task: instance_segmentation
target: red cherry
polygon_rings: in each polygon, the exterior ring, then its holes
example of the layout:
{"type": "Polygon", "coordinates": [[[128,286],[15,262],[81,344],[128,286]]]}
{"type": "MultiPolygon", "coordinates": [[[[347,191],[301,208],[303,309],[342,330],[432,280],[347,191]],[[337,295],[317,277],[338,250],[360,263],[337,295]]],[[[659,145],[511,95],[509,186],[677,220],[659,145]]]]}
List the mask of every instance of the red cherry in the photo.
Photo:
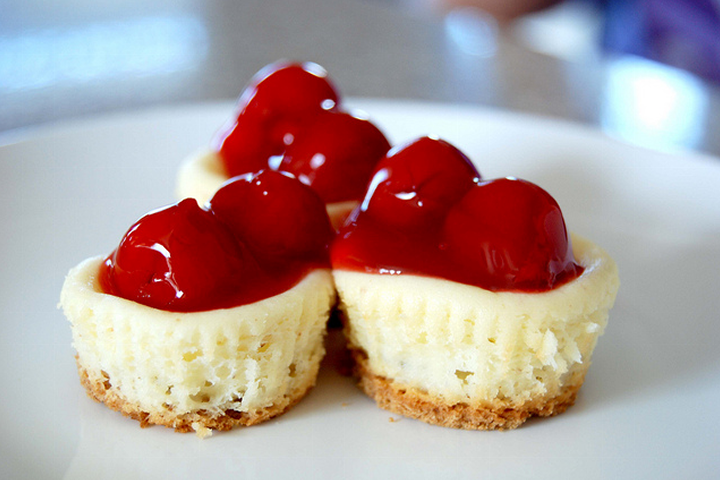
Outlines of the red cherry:
{"type": "Polygon", "coordinates": [[[221,133],[215,141],[214,149],[219,151],[224,163],[227,174],[231,177],[250,172],[254,172],[268,167],[268,159],[283,152],[284,145],[268,141],[266,132],[260,123],[254,121],[249,117],[240,116],[221,133]]]}
{"type": "Polygon", "coordinates": [[[401,229],[427,228],[430,224],[439,220],[451,206],[461,198],[475,183],[480,175],[467,157],[456,148],[445,141],[428,137],[424,137],[404,146],[391,150],[385,158],[379,162],[370,183],[362,207],[370,216],[386,225],[393,225],[401,229]]]}
{"type": "Polygon", "coordinates": [[[480,183],[468,191],[461,201],[453,207],[447,216],[443,231],[441,248],[445,249],[449,259],[453,262],[463,282],[483,285],[490,290],[547,290],[565,279],[578,273],[562,213],[556,201],[543,189],[529,182],[512,178],[504,178],[480,183]]]}
{"type": "Polygon", "coordinates": [[[377,163],[390,148],[390,144],[380,130],[369,121],[341,111],[325,111],[314,117],[308,125],[299,131],[296,139],[287,149],[278,169],[290,172],[304,183],[311,186],[326,203],[361,199],[370,176],[377,163]]]}
{"type": "Polygon", "coordinates": [[[266,170],[255,174],[249,174],[232,179],[219,189],[208,204],[208,208],[222,221],[226,223],[238,239],[242,240],[259,259],[273,263],[299,259],[328,265],[328,246],[333,236],[334,232],[330,224],[324,204],[314,191],[290,175],[274,171],[266,170]]]}
{"type": "Polygon", "coordinates": [[[304,121],[320,112],[334,107],[339,101],[339,95],[327,77],[327,73],[320,66],[310,63],[291,63],[283,62],[269,65],[256,74],[238,101],[238,114],[236,120],[222,130],[212,142],[213,146],[220,154],[229,176],[234,176],[267,168],[269,159],[284,152],[285,147],[291,143],[304,121]]]}
{"type": "Polygon", "coordinates": [[[210,297],[221,303],[237,292],[244,277],[258,277],[259,270],[255,262],[245,249],[233,238],[232,233],[209,212],[200,208],[194,199],[187,199],[178,203],[150,213],[143,217],[130,228],[113,254],[108,257],[101,270],[101,277],[111,293],[156,308],[177,311],[191,311],[204,309],[210,297]]]}
{"type": "Polygon", "coordinates": [[[584,269],[575,263],[563,216],[557,203],[548,193],[530,182],[509,178],[481,182],[477,171],[463,154],[444,141],[422,138],[404,147],[393,150],[377,165],[361,207],[353,212],[334,241],[331,252],[333,268],[381,274],[410,274],[432,276],[496,291],[546,291],[578,276],[584,269]]]}
{"type": "Polygon", "coordinates": [[[339,101],[339,94],[329,79],[326,70],[314,63],[277,62],[269,65],[258,72],[240,97],[239,105],[243,113],[253,116],[258,120],[269,118],[287,117],[297,119],[304,117],[311,113],[316,113],[321,110],[334,107],[339,101]]]}

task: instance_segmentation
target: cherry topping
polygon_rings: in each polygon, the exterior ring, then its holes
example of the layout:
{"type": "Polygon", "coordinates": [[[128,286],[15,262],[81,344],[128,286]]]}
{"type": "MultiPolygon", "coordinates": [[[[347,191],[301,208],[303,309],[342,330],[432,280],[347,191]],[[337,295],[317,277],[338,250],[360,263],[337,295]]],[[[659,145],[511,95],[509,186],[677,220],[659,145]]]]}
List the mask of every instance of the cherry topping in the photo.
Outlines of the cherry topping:
{"type": "Polygon", "coordinates": [[[225,184],[208,203],[208,207],[219,218],[228,225],[238,238],[243,240],[256,256],[275,261],[286,261],[293,258],[302,258],[328,264],[328,247],[334,233],[327,216],[324,203],[313,190],[288,174],[267,170],[259,173],[236,177],[225,184]]]}
{"type": "Polygon", "coordinates": [[[268,161],[272,156],[281,155],[288,144],[291,144],[303,121],[327,109],[333,108],[339,100],[339,95],[327,77],[327,72],[318,65],[310,63],[305,64],[281,62],[269,65],[256,74],[238,101],[238,114],[236,120],[222,131],[214,141],[215,145],[224,161],[226,170],[231,177],[268,167],[268,161]]]}
{"type": "Polygon", "coordinates": [[[261,170],[268,167],[268,159],[274,156],[281,155],[285,148],[283,144],[270,141],[261,123],[255,122],[251,117],[240,115],[234,123],[228,125],[215,141],[218,145],[214,147],[219,151],[226,170],[230,177],[261,170]]]}
{"type": "Polygon", "coordinates": [[[194,199],[187,199],[176,204],[147,214],[130,228],[115,251],[105,262],[101,276],[113,294],[153,307],[169,310],[197,310],[207,296],[225,300],[238,286],[238,280],[247,275],[257,276],[257,266],[242,245],[235,241],[230,231],[209,212],[200,208],[194,199]]]}
{"type": "Polygon", "coordinates": [[[188,199],[145,215],[129,229],[116,250],[105,261],[99,271],[103,291],[149,306],[170,311],[197,311],[245,305],[280,293],[292,287],[314,268],[329,268],[328,247],[333,234],[324,204],[311,189],[291,176],[277,172],[267,171],[231,180],[218,191],[206,208],[200,208],[195,200],[188,199]]]}
{"type": "Polygon", "coordinates": [[[310,63],[276,63],[268,66],[256,75],[239,99],[237,117],[220,132],[213,144],[222,159],[226,172],[230,177],[266,169],[276,169],[289,172],[314,189],[326,203],[332,203],[360,199],[374,166],[390,147],[384,135],[371,123],[341,110],[339,95],[321,67],[310,63]]]}
{"type": "Polygon", "coordinates": [[[373,217],[384,224],[404,228],[422,228],[442,217],[452,205],[460,199],[474,184],[481,177],[474,166],[462,152],[445,141],[428,137],[423,137],[408,144],[396,148],[389,152],[388,156],[378,163],[362,207],[373,217]]]}
{"type": "Polygon", "coordinates": [[[348,199],[362,199],[368,179],[378,161],[390,148],[390,144],[378,128],[369,121],[342,111],[324,111],[318,115],[303,129],[299,131],[296,141],[288,146],[278,169],[292,173],[304,183],[311,186],[327,204],[348,199]]]}
{"type": "Polygon", "coordinates": [[[316,64],[308,62],[304,63],[278,62],[267,66],[255,75],[241,96],[239,103],[242,113],[254,117],[256,121],[271,120],[283,118],[296,121],[325,109],[333,108],[339,101],[339,95],[329,79],[326,70],[316,64]]]}
{"type": "Polygon", "coordinates": [[[442,246],[455,264],[465,265],[461,273],[467,283],[487,283],[494,290],[546,290],[569,275],[574,277],[577,273],[563,216],[557,202],[543,189],[529,182],[512,178],[502,178],[481,183],[475,188],[470,189],[464,197],[447,215],[442,235],[442,246]]]}
{"type": "Polygon", "coordinates": [[[530,182],[508,178],[480,182],[479,175],[467,158],[446,142],[424,138],[392,152],[379,163],[362,204],[348,219],[332,246],[331,257],[334,268],[382,274],[412,274],[438,277],[495,291],[546,291],[573,279],[582,272],[582,267],[575,264],[564,220],[557,202],[545,191],[530,182]]]}

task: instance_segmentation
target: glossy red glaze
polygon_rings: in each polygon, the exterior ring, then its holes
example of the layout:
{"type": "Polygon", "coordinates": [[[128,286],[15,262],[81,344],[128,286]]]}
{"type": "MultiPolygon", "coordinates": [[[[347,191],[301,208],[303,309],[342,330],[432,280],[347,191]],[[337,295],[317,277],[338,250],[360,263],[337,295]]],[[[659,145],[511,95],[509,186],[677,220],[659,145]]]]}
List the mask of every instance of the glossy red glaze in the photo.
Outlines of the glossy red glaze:
{"type": "Polygon", "coordinates": [[[165,310],[188,312],[240,306],[279,294],[295,285],[313,268],[329,268],[328,247],[333,234],[324,205],[312,190],[293,178],[277,172],[267,171],[232,180],[220,189],[207,208],[200,208],[195,200],[189,199],[147,214],[129,229],[117,248],[100,267],[100,278],[103,291],[149,306],[165,310]]]}
{"type": "Polygon", "coordinates": [[[265,171],[255,174],[248,174],[237,177],[228,183],[216,193],[208,203],[208,208],[232,230],[238,239],[244,242],[256,256],[268,262],[285,263],[296,258],[322,265],[327,265],[329,261],[328,248],[334,234],[326,216],[324,203],[313,190],[288,174],[271,171],[265,171]]]}
{"type": "Polygon", "coordinates": [[[278,62],[266,66],[255,75],[240,97],[239,106],[243,114],[251,116],[257,121],[269,121],[273,122],[279,119],[284,119],[288,121],[299,121],[322,110],[333,108],[339,101],[339,94],[329,79],[326,70],[319,65],[309,62],[302,63],[290,62],[278,62]]]}
{"type": "Polygon", "coordinates": [[[311,186],[326,203],[337,202],[350,199],[360,200],[363,196],[369,179],[379,159],[383,157],[390,148],[390,144],[378,128],[369,121],[341,111],[324,111],[312,119],[303,129],[299,130],[295,141],[287,147],[279,169],[293,174],[304,183],[311,186]]]}
{"type": "Polygon", "coordinates": [[[428,225],[439,220],[447,211],[481,177],[471,162],[460,150],[445,141],[428,137],[423,137],[412,142],[394,149],[382,160],[378,163],[362,206],[376,220],[389,226],[403,229],[424,228],[428,225]]]}
{"type": "Polygon", "coordinates": [[[341,111],[339,95],[322,68],[312,63],[276,63],[268,66],[256,75],[239,99],[237,117],[213,140],[213,147],[219,151],[226,171],[230,177],[269,168],[290,172],[315,189],[324,201],[329,203],[360,199],[374,166],[390,147],[382,133],[371,123],[341,111]]]}
{"type": "Polygon", "coordinates": [[[218,137],[215,148],[219,151],[229,178],[250,172],[255,172],[268,168],[268,159],[283,153],[285,146],[281,143],[270,141],[266,132],[262,125],[249,117],[239,116],[234,123],[230,124],[218,137]]]}
{"type": "Polygon", "coordinates": [[[557,202],[543,189],[527,181],[511,178],[502,178],[480,183],[469,191],[448,213],[443,226],[440,247],[454,264],[464,266],[459,273],[462,283],[488,284],[492,290],[510,290],[543,291],[578,275],[582,269],[575,263],[563,215],[557,202]]]}
{"type": "Polygon", "coordinates": [[[410,274],[438,277],[494,291],[512,291],[535,292],[546,291],[577,277],[583,269],[575,263],[563,216],[556,201],[545,191],[530,182],[510,178],[482,181],[474,168],[468,168],[467,159],[444,142],[425,138],[392,153],[380,163],[362,205],[351,215],[332,246],[331,255],[333,267],[378,274],[410,274]]]}

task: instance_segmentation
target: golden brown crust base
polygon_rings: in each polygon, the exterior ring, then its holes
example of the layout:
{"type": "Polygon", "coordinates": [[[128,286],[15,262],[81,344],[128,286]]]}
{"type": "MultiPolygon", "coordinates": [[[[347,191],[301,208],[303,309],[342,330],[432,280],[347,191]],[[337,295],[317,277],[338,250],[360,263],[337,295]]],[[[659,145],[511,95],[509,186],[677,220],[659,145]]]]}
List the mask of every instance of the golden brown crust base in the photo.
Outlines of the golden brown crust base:
{"type": "Polygon", "coordinates": [[[281,414],[288,410],[302,399],[315,384],[313,374],[312,380],[284,397],[278,402],[267,407],[250,412],[241,412],[230,409],[226,410],[220,415],[203,410],[178,415],[173,413],[171,407],[159,412],[147,412],[124,398],[112,387],[108,379],[104,380],[91,380],[87,370],[78,362],[78,370],[81,383],[85,388],[88,395],[93,399],[104,404],[111,409],[140,422],[140,427],[145,428],[155,424],[173,428],[180,433],[196,432],[200,433],[201,428],[226,431],[238,426],[249,426],[263,422],[281,414]]]}
{"type": "Polygon", "coordinates": [[[427,423],[447,427],[474,430],[503,430],[517,428],[532,416],[553,416],[561,413],[574,404],[578,392],[584,380],[584,372],[580,373],[553,398],[544,397],[531,400],[519,405],[505,400],[497,399],[480,406],[472,406],[464,403],[448,404],[441,399],[415,388],[399,384],[390,379],[374,374],[369,368],[365,351],[353,349],[352,354],[355,362],[354,371],[359,380],[359,385],[367,395],[374,399],[380,408],[408,417],[418,419],[427,423]]]}

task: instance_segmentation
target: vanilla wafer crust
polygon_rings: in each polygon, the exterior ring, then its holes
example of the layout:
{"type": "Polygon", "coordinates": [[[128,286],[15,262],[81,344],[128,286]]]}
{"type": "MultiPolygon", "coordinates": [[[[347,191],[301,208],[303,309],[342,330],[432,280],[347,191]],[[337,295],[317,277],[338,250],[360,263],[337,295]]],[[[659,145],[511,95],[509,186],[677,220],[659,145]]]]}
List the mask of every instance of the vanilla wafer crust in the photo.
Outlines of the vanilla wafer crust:
{"type": "Polygon", "coordinates": [[[167,406],[161,410],[147,411],[140,406],[127,400],[118,389],[113,388],[111,379],[102,372],[98,373],[92,373],[83,366],[77,358],[78,370],[81,384],[85,389],[89,397],[130,418],[139,421],[142,428],[157,425],[173,428],[177,432],[184,433],[195,432],[199,434],[205,429],[224,431],[230,430],[237,426],[249,426],[260,423],[282,414],[299,402],[314,386],[317,372],[317,367],[315,374],[308,377],[307,381],[286,394],[272,405],[246,412],[231,409],[227,409],[219,413],[212,413],[206,410],[201,410],[181,414],[175,413],[173,406],[167,406]]]}
{"type": "Polygon", "coordinates": [[[578,372],[561,390],[559,394],[550,398],[541,396],[518,403],[509,400],[497,399],[478,402],[474,404],[464,403],[450,403],[435,395],[430,394],[418,388],[406,385],[376,374],[369,369],[366,354],[361,350],[354,349],[351,354],[355,362],[353,372],[358,380],[359,387],[370,397],[375,400],[379,407],[394,413],[435,425],[459,429],[476,430],[505,430],[517,428],[532,416],[547,417],[562,413],[574,404],[586,372],[578,372]]]}

